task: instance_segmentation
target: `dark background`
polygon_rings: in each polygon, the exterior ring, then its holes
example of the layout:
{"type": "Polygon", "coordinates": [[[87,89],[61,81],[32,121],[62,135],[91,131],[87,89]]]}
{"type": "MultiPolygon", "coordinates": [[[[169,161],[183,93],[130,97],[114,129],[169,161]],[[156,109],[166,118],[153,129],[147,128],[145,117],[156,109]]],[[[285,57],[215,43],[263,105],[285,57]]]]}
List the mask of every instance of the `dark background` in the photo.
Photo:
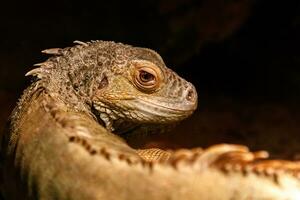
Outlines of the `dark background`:
{"type": "Polygon", "coordinates": [[[25,1],[1,3],[0,26],[0,125],[3,125],[21,92],[30,82],[29,78],[24,77],[25,73],[31,69],[33,64],[40,62],[48,58],[39,52],[46,48],[71,46],[74,40],[86,41],[99,39],[104,40],[111,40],[154,49],[160,53],[168,66],[176,71],[182,76],[195,84],[199,94],[199,109],[193,117],[174,133],[158,137],[154,136],[149,137],[155,141],[149,144],[141,143],[147,146],[183,147],[204,146],[220,142],[243,143],[255,148],[267,148],[277,153],[282,150],[282,145],[292,140],[297,147],[298,127],[298,117],[300,89],[300,1],[218,0],[165,0],[119,1],[115,0],[103,1],[80,1],[62,0],[60,1],[25,1]]]}

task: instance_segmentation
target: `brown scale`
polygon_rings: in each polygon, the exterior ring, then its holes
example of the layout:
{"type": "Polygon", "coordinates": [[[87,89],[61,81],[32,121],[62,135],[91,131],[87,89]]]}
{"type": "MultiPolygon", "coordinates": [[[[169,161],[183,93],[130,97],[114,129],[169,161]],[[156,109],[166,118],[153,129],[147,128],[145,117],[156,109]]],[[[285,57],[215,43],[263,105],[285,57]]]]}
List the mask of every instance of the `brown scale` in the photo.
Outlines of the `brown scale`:
{"type": "Polygon", "coordinates": [[[141,158],[143,158],[145,161],[150,162],[165,161],[169,159],[170,157],[170,152],[165,151],[157,148],[149,148],[151,149],[141,150],[137,150],[137,152],[141,158]]]}
{"type": "Polygon", "coordinates": [[[82,145],[91,155],[95,155],[97,153],[96,149],[95,149],[84,139],[77,136],[70,136],[69,139],[70,142],[76,143],[82,145]]]}

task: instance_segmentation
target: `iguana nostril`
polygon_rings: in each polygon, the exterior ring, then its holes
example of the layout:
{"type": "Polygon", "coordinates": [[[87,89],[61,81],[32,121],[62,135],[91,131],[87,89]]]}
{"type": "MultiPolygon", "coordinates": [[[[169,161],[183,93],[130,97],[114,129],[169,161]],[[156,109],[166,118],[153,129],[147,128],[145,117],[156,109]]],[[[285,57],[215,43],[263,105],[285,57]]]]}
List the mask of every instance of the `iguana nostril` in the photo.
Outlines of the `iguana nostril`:
{"type": "Polygon", "coordinates": [[[190,89],[189,90],[187,94],[186,99],[189,101],[193,101],[195,97],[195,93],[194,90],[190,89]]]}

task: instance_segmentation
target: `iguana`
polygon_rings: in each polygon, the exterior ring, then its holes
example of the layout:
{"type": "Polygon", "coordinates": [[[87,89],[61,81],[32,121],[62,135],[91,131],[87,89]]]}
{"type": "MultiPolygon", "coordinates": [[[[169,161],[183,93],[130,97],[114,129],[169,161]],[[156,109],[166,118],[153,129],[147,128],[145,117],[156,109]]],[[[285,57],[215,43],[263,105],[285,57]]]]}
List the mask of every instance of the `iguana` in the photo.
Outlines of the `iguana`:
{"type": "Polygon", "coordinates": [[[5,200],[25,199],[54,200],[107,200],[188,199],[223,200],[242,199],[300,199],[300,186],[299,175],[300,163],[280,160],[264,160],[268,157],[267,152],[262,151],[251,153],[246,147],[238,145],[221,144],[205,149],[181,149],[173,151],[166,151],[159,149],[133,149],[121,138],[125,135],[152,132],[160,132],[192,114],[197,106],[197,93],[195,87],[167,67],[161,57],[153,50],[113,42],[103,41],[80,42],[76,41],[77,45],[62,49],[58,48],[45,50],[42,52],[53,55],[47,61],[37,64],[38,68],[32,70],[26,74],[35,77],[32,84],[25,91],[11,117],[10,122],[1,142],[1,189],[5,200]]]}

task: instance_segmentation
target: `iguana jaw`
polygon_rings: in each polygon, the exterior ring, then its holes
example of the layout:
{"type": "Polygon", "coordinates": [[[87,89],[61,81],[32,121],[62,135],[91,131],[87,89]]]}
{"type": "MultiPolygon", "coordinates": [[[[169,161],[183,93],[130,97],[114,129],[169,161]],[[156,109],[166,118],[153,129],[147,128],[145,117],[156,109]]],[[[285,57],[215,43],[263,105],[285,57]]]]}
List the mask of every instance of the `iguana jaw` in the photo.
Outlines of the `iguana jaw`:
{"type": "Polygon", "coordinates": [[[181,120],[191,115],[195,110],[197,106],[197,102],[196,101],[189,103],[191,102],[180,102],[175,100],[172,102],[164,102],[163,99],[152,99],[150,100],[146,98],[138,98],[134,100],[136,101],[132,101],[131,104],[134,105],[137,110],[142,114],[146,116],[152,117],[153,121],[157,121],[154,118],[160,118],[160,122],[167,122],[172,120],[172,122],[181,120]]]}
{"type": "Polygon", "coordinates": [[[174,123],[182,120],[190,116],[194,112],[197,107],[197,100],[192,102],[182,102],[174,100],[173,102],[164,102],[163,99],[152,99],[139,97],[137,98],[129,98],[120,100],[110,101],[114,103],[109,105],[102,102],[99,102],[93,106],[97,109],[95,113],[99,120],[102,121],[107,129],[113,131],[118,128],[118,132],[123,132],[125,131],[119,128],[125,125],[123,123],[128,124],[125,126],[127,130],[129,124],[134,127],[139,124],[155,124],[159,122],[159,124],[165,124],[174,123]]]}

